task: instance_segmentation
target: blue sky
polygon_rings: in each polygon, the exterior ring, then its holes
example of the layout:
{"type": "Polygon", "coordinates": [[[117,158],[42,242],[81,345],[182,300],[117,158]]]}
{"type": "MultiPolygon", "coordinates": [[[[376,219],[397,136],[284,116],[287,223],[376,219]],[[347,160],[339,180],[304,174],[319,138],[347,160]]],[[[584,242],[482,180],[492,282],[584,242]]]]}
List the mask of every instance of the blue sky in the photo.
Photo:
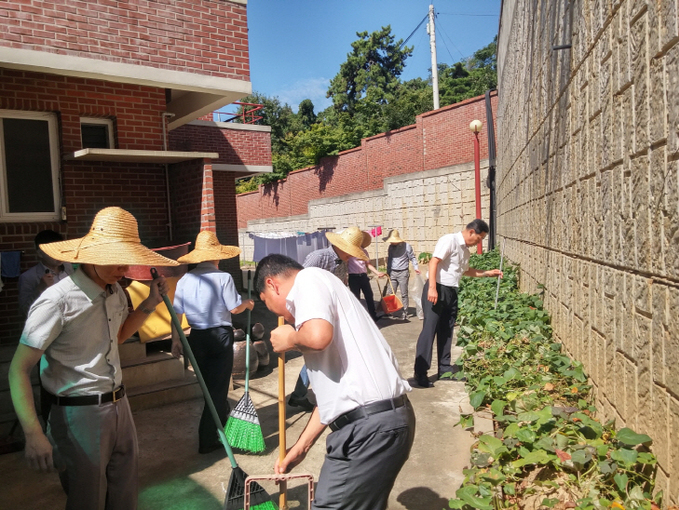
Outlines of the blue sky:
{"type": "MultiPolygon", "coordinates": [[[[366,31],[370,33],[390,24],[396,40],[408,38],[428,12],[430,0],[248,0],[248,15],[251,75],[252,89],[269,97],[276,96],[297,111],[298,104],[305,98],[311,99],[317,113],[332,104],[325,96],[330,80],[336,75],[351,49],[351,43],[357,39],[356,32],[366,31]]],[[[501,0],[475,0],[462,2],[458,0],[440,0],[433,4],[438,15],[436,21],[437,61],[450,64],[469,56],[492,41],[497,32],[501,0]]],[[[415,47],[401,78],[406,80],[418,77],[427,78],[432,64],[425,22],[413,35],[406,45],[415,47]]]]}

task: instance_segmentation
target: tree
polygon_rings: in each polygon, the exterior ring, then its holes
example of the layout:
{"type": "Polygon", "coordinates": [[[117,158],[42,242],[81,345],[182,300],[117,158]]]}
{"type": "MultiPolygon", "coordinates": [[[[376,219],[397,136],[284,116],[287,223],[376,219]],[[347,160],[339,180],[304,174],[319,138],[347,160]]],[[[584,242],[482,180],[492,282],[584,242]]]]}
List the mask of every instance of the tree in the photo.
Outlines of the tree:
{"type": "Polygon", "coordinates": [[[305,99],[299,104],[298,111],[297,115],[304,129],[308,129],[311,125],[315,123],[317,119],[317,117],[314,112],[314,107],[313,102],[309,99],[305,99]]]}
{"type": "Polygon", "coordinates": [[[369,35],[367,31],[357,33],[359,39],[352,43],[352,52],[347,55],[347,59],[340,67],[339,73],[332,79],[326,96],[332,99],[335,110],[339,112],[346,112],[352,116],[362,109],[364,114],[375,110],[372,107],[389,103],[393,98],[399,83],[399,78],[405,66],[405,61],[412,53],[412,47],[401,47],[403,40],[395,41],[389,25],[369,35]]]}

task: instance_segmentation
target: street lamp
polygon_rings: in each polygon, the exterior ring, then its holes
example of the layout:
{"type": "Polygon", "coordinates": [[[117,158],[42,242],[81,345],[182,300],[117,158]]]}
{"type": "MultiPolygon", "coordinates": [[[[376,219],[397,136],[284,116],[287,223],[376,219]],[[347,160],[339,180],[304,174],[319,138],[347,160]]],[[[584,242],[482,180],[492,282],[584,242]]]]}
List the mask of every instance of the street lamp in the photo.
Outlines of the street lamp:
{"type": "MultiPolygon", "coordinates": [[[[476,213],[476,218],[481,218],[481,194],[480,171],[480,152],[479,139],[478,137],[483,125],[481,121],[477,120],[473,120],[469,125],[470,129],[475,135],[474,142],[474,152],[475,174],[476,213]]],[[[482,243],[477,244],[477,253],[482,254],[482,243]]]]}

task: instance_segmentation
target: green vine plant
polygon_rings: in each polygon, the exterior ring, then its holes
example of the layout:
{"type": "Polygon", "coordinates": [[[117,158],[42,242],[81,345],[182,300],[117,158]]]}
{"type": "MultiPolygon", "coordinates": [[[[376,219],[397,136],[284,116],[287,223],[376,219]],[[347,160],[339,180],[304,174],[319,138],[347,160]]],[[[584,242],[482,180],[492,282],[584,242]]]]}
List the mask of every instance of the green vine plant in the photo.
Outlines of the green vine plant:
{"type": "MultiPolygon", "coordinates": [[[[472,450],[470,466],[464,470],[465,481],[449,504],[449,508],[466,510],[531,509],[545,508],[587,510],[606,508],[657,510],[662,503],[662,492],[654,493],[656,459],[649,449],[651,438],[627,428],[616,430],[614,422],[600,423],[590,393],[591,386],[581,363],[564,354],[561,344],[553,341],[549,315],[539,296],[518,293],[518,267],[505,263],[499,291],[498,306],[494,310],[496,279],[464,278],[461,286],[458,343],[463,346],[463,354],[457,363],[462,369],[454,376],[459,379],[466,378],[470,402],[474,409],[488,409],[493,413],[494,433],[480,435],[472,450]]],[[[470,265],[481,270],[499,267],[500,256],[496,250],[482,255],[473,255],[470,265]]],[[[462,416],[459,425],[467,428],[474,415],[462,416]]]]}

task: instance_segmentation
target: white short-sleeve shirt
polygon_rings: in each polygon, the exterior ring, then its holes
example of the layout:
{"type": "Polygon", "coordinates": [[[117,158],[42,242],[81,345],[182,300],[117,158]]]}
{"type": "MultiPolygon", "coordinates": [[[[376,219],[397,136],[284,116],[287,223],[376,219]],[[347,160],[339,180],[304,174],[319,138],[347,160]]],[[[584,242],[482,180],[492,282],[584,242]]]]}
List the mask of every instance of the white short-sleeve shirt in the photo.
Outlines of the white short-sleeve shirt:
{"type": "Polygon", "coordinates": [[[453,287],[458,287],[461,277],[469,268],[470,251],[465,242],[462,232],[444,235],[438,241],[432,256],[441,260],[437,266],[436,277],[436,282],[442,285],[453,287]]]}
{"type": "Polygon", "coordinates": [[[359,301],[339,279],[327,271],[317,268],[306,268],[298,273],[287,298],[287,308],[295,318],[295,326],[298,330],[307,320],[322,319],[331,323],[334,330],[331,344],[322,351],[304,351],[304,356],[311,383],[317,399],[321,423],[328,424],[342,414],[362,405],[399,396],[412,390],[408,382],[401,377],[396,359],[384,337],[359,301]]]}

